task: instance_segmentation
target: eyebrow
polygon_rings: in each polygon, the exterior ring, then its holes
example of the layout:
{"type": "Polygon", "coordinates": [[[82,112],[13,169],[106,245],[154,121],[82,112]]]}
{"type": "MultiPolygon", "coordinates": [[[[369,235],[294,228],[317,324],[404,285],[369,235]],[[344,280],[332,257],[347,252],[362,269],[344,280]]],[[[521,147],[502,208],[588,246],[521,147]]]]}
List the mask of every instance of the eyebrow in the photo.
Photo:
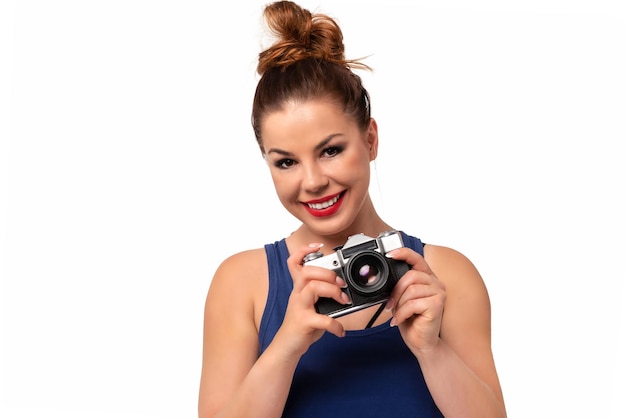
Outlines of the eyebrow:
{"type": "MultiPolygon", "coordinates": [[[[333,133],[335,134],[331,134],[325,138],[319,143],[315,146],[314,151],[318,151],[322,149],[332,140],[336,137],[343,135],[339,133],[333,133]]],[[[292,153],[288,151],[277,148],[272,148],[267,151],[268,155],[272,153],[276,153],[285,156],[289,156],[287,157],[293,156],[293,153],[292,153]]]]}

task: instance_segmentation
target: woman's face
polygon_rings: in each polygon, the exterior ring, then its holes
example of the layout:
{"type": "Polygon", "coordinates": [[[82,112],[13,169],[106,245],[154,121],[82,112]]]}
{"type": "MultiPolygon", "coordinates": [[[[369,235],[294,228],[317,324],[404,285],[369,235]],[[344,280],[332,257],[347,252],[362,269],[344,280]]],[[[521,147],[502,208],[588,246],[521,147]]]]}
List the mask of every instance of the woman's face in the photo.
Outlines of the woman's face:
{"type": "Polygon", "coordinates": [[[267,115],[264,119],[262,129],[263,147],[278,197],[285,208],[313,231],[321,235],[332,235],[349,229],[360,217],[367,216],[362,213],[363,204],[369,200],[368,190],[370,177],[370,163],[377,155],[377,127],[372,119],[367,132],[361,132],[353,119],[343,113],[340,107],[329,101],[315,100],[302,103],[287,103],[282,110],[267,115]]]}

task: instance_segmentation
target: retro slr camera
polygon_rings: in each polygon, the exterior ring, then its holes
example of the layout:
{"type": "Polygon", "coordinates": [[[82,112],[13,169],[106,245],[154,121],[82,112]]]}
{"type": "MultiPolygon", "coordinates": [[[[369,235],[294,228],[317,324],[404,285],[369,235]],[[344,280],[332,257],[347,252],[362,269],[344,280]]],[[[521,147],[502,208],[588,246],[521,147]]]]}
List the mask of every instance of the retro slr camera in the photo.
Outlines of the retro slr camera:
{"type": "Polygon", "coordinates": [[[334,317],[339,317],[386,301],[396,283],[410,268],[406,262],[395,260],[385,257],[385,253],[404,246],[399,231],[390,230],[380,234],[375,238],[362,234],[352,235],[343,246],[335,248],[336,252],[325,256],[320,252],[308,254],[303,260],[305,265],[311,265],[323,267],[335,271],[337,275],[343,278],[347,285],[342,290],[350,296],[351,304],[342,304],[330,298],[319,298],[316,304],[317,312],[334,317]]]}

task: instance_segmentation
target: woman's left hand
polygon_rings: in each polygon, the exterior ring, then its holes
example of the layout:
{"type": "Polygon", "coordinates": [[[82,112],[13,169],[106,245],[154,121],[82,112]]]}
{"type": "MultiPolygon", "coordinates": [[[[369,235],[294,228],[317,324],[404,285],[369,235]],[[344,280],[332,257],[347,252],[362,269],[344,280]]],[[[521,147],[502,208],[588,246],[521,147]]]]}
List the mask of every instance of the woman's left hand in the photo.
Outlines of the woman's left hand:
{"type": "Polygon", "coordinates": [[[406,247],[402,247],[389,252],[387,256],[395,260],[404,260],[411,268],[398,282],[391,293],[386,308],[391,310],[393,314],[391,324],[398,327],[405,342],[412,352],[416,355],[424,351],[434,349],[438,345],[444,307],[446,299],[446,289],[444,283],[439,280],[421,255],[406,247]]]}

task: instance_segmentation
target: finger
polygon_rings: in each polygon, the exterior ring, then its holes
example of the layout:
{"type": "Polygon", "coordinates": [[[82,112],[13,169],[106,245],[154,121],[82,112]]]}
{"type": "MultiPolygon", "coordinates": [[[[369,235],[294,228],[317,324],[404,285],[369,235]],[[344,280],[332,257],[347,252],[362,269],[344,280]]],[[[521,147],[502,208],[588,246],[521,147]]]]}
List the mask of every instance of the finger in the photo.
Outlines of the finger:
{"type": "Polygon", "coordinates": [[[341,287],[336,284],[332,284],[327,282],[315,280],[308,282],[301,292],[305,304],[310,305],[314,304],[318,301],[320,297],[330,298],[341,304],[347,304],[351,302],[347,294],[341,290],[341,287]]]}
{"type": "Polygon", "coordinates": [[[344,337],[346,333],[344,327],[340,322],[335,319],[325,315],[319,314],[314,321],[314,328],[319,329],[323,329],[329,332],[338,337],[344,337]]]}
{"type": "Polygon", "coordinates": [[[413,282],[406,286],[405,287],[405,283],[400,283],[398,290],[402,292],[397,296],[398,305],[400,305],[411,299],[425,298],[439,294],[442,291],[439,286],[428,283],[413,282]]]}
{"type": "Polygon", "coordinates": [[[294,290],[299,291],[304,285],[303,280],[300,280],[301,275],[300,273],[303,268],[304,262],[304,258],[309,254],[317,252],[324,245],[320,243],[312,243],[305,246],[302,246],[294,250],[290,255],[287,260],[287,266],[290,273],[294,281],[294,290]]]}
{"type": "Polygon", "coordinates": [[[304,264],[303,260],[306,255],[319,251],[319,249],[324,245],[321,243],[312,243],[300,247],[294,250],[289,257],[287,261],[290,267],[302,266],[304,264]]]}
{"type": "Polygon", "coordinates": [[[309,265],[301,267],[302,276],[306,277],[307,280],[317,280],[335,284],[341,287],[347,286],[346,285],[345,281],[340,277],[332,270],[323,267],[317,266],[310,266],[309,265]]]}
{"type": "Polygon", "coordinates": [[[333,271],[329,269],[317,266],[302,266],[296,274],[292,274],[294,283],[294,291],[301,291],[306,284],[311,281],[320,281],[332,284],[341,287],[346,287],[346,282],[333,271]]]}
{"type": "Polygon", "coordinates": [[[396,260],[402,260],[406,262],[412,269],[425,272],[429,274],[434,274],[426,262],[424,258],[418,253],[407,247],[402,247],[393,250],[385,254],[387,257],[396,260]]]}
{"type": "Polygon", "coordinates": [[[426,272],[415,270],[409,270],[395,285],[391,292],[385,307],[386,310],[393,310],[395,306],[409,298],[422,297],[430,296],[431,295],[442,290],[442,283],[438,281],[434,275],[425,273],[426,272]],[[410,293],[406,293],[409,289],[413,289],[410,293]]]}
{"type": "Polygon", "coordinates": [[[417,316],[432,321],[438,317],[443,308],[443,298],[438,295],[434,295],[429,297],[412,299],[405,302],[406,303],[399,304],[393,315],[394,319],[394,325],[398,325],[410,318],[417,316]]]}

